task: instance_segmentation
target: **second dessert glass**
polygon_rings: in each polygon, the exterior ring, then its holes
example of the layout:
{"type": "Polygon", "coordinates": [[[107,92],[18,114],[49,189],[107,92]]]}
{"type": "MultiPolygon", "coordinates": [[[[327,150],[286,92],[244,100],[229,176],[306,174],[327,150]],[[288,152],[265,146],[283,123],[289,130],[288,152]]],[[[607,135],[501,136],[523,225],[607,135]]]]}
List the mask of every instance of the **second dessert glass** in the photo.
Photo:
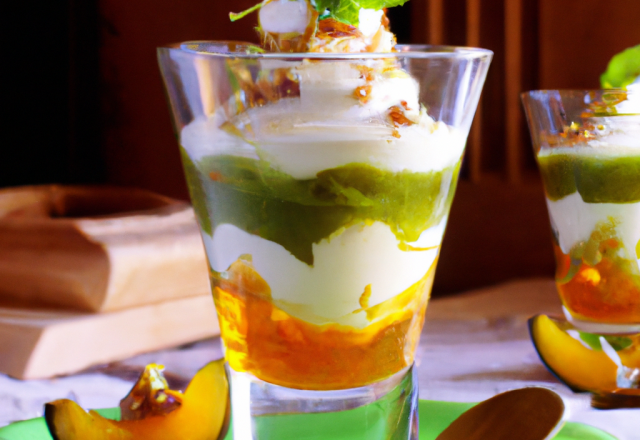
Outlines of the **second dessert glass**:
{"type": "Polygon", "coordinates": [[[417,439],[417,385],[412,369],[444,231],[456,185],[465,143],[492,55],[490,51],[470,48],[399,46],[397,53],[319,54],[258,53],[250,44],[223,42],[189,42],[159,49],[159,57],[192,200],[202,232],[230,377],[235,440],[278,438],[417,439]]]}
{"type": "Polygon", "coordinates": [[[579,389],[605,395],[612,393],[640,396],[640,93],[635,90],[543,90],[524,93],[522,97],[543,182],[552,227],[554,248],[557,263],[556,283],[567,322],[562,328],[572,337],[581,343],[601,366],[583,365],[576,356],[559,352],[550,367],[579,389]],[[590,374],[581,373],[585,368],[590,374]]]}

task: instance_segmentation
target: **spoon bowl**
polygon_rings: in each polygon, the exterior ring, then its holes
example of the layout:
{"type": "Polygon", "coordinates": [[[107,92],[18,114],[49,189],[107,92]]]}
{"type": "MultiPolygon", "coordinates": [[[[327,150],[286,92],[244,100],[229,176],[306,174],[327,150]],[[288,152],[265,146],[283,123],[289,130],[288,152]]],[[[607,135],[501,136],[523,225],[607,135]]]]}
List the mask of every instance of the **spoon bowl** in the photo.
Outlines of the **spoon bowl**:
{"type": "Polygon", "coordinates": [[[468,410],[459,417],[446,429],[435,440],[481,440],[485,439],[500,440],[545,440],[553,438],[562,426],[566,409],[562,398],[557,394],[549,389],[538,387],[528,387],[504,392],[482,402],[468,410]]]}

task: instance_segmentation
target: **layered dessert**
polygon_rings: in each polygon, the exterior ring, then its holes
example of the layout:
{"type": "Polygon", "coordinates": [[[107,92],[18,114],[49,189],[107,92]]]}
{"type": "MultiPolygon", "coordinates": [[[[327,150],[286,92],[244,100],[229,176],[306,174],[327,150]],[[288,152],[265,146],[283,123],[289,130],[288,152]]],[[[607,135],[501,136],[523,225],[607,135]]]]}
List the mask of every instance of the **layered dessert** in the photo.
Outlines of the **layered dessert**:
{"type": "MultiPolygon", "coordinates": [[[[269,383],[300,389],[329,390],[352,388],[380,381],[409,367],[413,362],[467,135],[432,117],[419,101],[419,83],[391,56],[320,59],[312,57],[259,58],[252,64],[229,57],[224,68],[230,89],[229,99],[184,127],[180,134],[183,162],[208,257],[215,301],[228,363],[237,372],[248,372],[269,383]]],[[[358,27],[323,17],[307,2],[272,1],[264,3],[259,15],[265,48],[269,50],[327,53],[393,52],[395,43],[383,11],[361,10],[358,27]],[[290,20],[279,23],[277,5],[287,8],[290,20]]]]}
{"type": "Polygon", "coordinates": [[[627,92],[612,93],[609,102],[592,102],[580,121],[565,128],[564,132],[548,139],[550,146],[541,148],[537,156],[544,183],[554,237],[557,262],[557,285],[567,316],[575,325],[605,332],[609,329],[617,332],[636,331],[640,330],[640,82],[635,86],[630,86],[627,92]]]}

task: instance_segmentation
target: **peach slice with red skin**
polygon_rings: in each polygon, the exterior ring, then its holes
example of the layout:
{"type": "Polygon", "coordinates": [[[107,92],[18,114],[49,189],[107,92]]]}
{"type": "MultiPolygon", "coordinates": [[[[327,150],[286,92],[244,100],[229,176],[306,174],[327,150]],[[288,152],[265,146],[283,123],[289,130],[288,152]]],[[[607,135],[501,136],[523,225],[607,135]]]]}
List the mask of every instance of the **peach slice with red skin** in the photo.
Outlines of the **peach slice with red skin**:
{"type": "Polygon", "coordinates": [[[141,440],[145,439],[164,440],[182,439],[187,440],[216,440],[224,435],[223,428],[227,426],[230,416],[229,389],[224,367],[224,360],[210,362],[196,374],[187,388],[178,407],[165,414],[150,415],[138,420],[126,420],[116,421],[104,418],[94,411],[87,412],[74,402],[66,399],[54,401],[45,405],[45,421],[54,440],[141,440]]]}

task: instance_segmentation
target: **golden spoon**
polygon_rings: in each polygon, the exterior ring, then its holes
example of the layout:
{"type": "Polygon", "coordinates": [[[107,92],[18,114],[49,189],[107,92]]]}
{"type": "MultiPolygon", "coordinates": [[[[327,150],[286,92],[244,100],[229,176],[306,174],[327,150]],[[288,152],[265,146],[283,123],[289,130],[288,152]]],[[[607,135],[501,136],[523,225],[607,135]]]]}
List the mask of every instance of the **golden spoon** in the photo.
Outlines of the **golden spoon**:
{"type": "Polygon", "coordinates": [[[535,387],[514,390],[499,394],[469,409],[459,417],[446,429],[438,436],[436,440],[535,440],[551,439],[561,428],[565,411],[565,406],[561,397],[550,389],[535,387]]]}

